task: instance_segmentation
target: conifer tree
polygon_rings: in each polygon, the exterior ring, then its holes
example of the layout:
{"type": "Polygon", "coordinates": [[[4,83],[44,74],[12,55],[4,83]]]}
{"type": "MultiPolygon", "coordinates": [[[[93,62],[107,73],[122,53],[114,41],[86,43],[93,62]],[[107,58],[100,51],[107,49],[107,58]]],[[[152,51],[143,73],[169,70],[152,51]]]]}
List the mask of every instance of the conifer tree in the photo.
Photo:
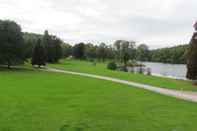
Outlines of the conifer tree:
{"type": "Polygon", "coordinates": [[[46,52],[44,47],[41,42],[41,39],[38,39],[37,43],[34,48],[32,58],[32,65],[38,65],[39,69],[41,66],[45,66],[46,64],[47,59],[46,58],[46,52]]]}
{"type": "Polygon", "coordinates": [[[187,78],[192,80],[196,80],[197,78],[197,34],[196,31],[193,35],[192,39],[191,40],[187,55],[187,70],[188,68],[187,73],[187,78]]]}

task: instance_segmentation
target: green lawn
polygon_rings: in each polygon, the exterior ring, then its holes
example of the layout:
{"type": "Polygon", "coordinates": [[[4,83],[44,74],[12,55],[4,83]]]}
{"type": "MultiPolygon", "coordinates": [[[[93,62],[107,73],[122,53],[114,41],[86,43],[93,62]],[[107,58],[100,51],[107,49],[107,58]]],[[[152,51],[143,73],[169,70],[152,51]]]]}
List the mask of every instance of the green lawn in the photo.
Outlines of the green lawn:
{"type": "Polygon", "coordinates": [[[49,66],[67,70],[81,72],[89,73],[93,74],[102,75],[119,78],[121,79],[128,80],[141,83],[147,84],[160,87],[173,89],[182,90],[193,91],[197,91],[197,86],[192,85],[192,83],[188,81],[171,79],[169,78],[160,77],[143,75],[139,74],[127,73],[125,72],[113,71],[106,69],[106,64],[102,63],[97,63],[97,65],[95,66],[90,62],[85,61],[71,60],[62,60],[61,63],[57,64],[49,65],[49,66]]]}
{"type": "Polygon", "coordinates": [[[197,104],[180,100],[174,98],[127,86],[106,81],[75,76],[55,73],[51,73],[39,71],[23,70],[14,70],[10,71],[6,70],[1,70],[0,75],[0,131],[148,131],[197,131],[197,126],[195,123],[197,120],[197,104]]]}

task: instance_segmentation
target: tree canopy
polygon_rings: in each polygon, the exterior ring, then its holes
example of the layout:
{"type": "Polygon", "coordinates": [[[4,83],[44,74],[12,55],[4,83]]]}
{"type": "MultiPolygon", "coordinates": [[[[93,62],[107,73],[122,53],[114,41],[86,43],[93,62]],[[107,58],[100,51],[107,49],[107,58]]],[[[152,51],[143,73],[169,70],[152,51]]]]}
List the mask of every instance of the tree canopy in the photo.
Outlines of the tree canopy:
{"type": "Polygon", "coordinates": [[[24,54],[24,47],[23,34],[21,31],[21,27],[16,23],[12,21],[6,20],[4,21],[0,20],[0,64],[7,65],[9,69],[10,67],[10,66],[18,64],[23,63],[25,59],[24,54]]]}
{"type": "Polygon", "coordinates": [[[41,66],[45,66],[47,61],[46,51],[45,48],[41,42],[41,39],[39,39],[38,38],[37,43],[34,48],[33,50],[32,61],[32,65],[38,65],[40,67],[41,66]]]}
{"type": "Polygon", "coordinates": [[[190,44],[187,54],[187,70],[188,68],[187,73],[187,78],[189,79],[196,80],[197,78],[197,33],[194,33],[192,38],[190,44]]]}

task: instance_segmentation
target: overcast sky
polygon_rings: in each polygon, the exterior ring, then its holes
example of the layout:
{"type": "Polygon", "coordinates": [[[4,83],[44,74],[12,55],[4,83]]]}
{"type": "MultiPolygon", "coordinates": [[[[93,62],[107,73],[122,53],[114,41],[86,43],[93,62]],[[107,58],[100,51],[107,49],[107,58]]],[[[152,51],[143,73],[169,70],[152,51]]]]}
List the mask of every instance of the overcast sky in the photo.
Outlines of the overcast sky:
{"type": "Polygon", "coordinates": [[[39,33],[43,33],[46,28],[51,33],[58,36],[66,42],[74,43],[83,41],[86,42],[103,42],[110,43],[117,39],[134,40],[140,43],[145,43],[152,48],[166,47],[181,44],[188,43],[194,30],[193,29],[192,25],[197,19],[197,0],[0,0],[0,19],[10,19],[19,23],[24,31],[39,33]]]}

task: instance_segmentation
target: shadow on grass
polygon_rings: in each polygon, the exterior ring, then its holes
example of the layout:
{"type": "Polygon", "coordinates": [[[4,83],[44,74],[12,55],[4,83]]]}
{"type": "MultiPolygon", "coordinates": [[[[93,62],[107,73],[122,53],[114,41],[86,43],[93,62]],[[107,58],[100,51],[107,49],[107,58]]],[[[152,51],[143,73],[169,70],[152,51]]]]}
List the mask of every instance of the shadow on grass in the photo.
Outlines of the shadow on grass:
{"type": "Polygon", "coordinates": [[[0,65],[0,72],[25,72],[34,71],[35,69],[29,67],[21,66],[13,66],[9,69],[8,70],[7,66],[3,65],[0,65]]]}

